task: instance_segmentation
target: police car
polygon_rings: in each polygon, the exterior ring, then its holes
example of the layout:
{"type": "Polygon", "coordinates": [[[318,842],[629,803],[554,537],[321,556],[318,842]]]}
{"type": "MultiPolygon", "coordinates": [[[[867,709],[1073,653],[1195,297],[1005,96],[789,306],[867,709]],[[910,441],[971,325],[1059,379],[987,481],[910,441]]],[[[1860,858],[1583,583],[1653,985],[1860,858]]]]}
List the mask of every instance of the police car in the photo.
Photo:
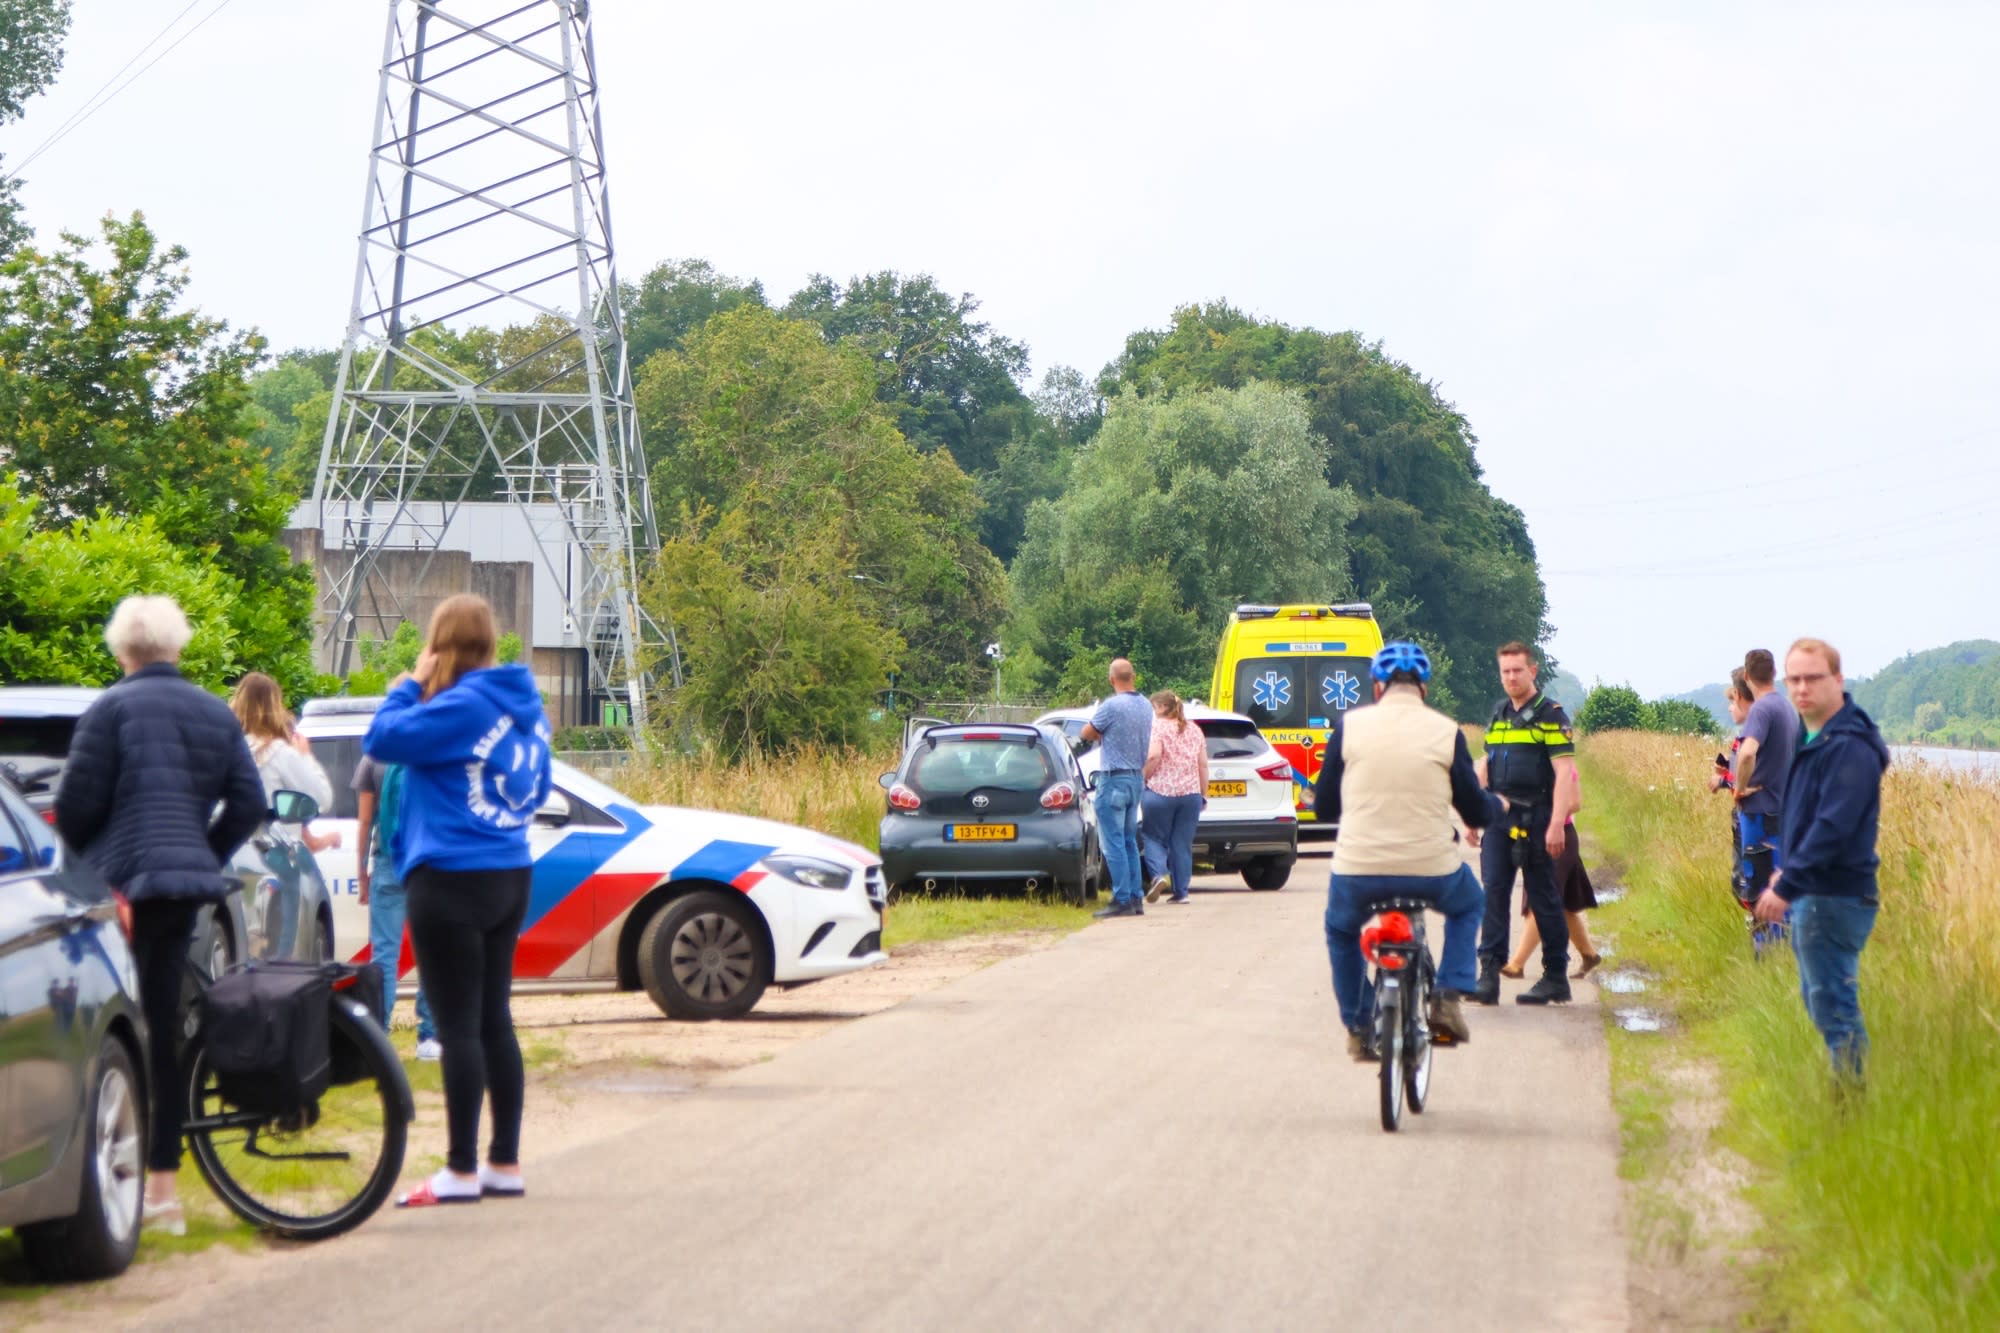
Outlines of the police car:
{"type": "MultiPolygon", "coordinates": [[[[884,959],[881,936],[885,892],[880,860],[866,849],[816,832],[743,816],[642,804],[564,763],[553,764],[553,790],[529,831],[534,864],[530,901],[515,959],[515,981],[581,989],[609,983],[623,990],[643,989],[670,1018],[733,1019],[751,1010],[769,985],[791,986],[866,967],[884,959]]],[[[335,786],[335,808],[314,827],[342,829],[342,846],[318,856],[333,896],[336,940],[354,961],[368,958],[367,908],[358,899],[353,772],[378,699],[341,698],[310,701],[298,724],[335,786]]],[[[397,974],[407,974],[414,965],[406,935],[397,974]]]]}

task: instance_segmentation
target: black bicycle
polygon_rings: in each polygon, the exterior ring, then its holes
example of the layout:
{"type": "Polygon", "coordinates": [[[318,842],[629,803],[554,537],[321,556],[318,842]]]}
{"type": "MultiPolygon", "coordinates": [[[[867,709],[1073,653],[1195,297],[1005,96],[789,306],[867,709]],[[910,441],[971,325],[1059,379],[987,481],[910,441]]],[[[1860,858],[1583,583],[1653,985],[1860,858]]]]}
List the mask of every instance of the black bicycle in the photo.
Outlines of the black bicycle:
{"type": "Polygon", "coordinates": [[[1372,1042],[1380,1062],[1380,1112],[1382,1128],[1389,1133],[1400,1129],[1405,1103],[1414,1112],[1423,1113],[1428,1097],[1434,1042],[1429,1022],[1430,1000],[1435,987],[1435,969],[1424,934],[1424,914],[1429,904],[1418,900],[1386,899],[1371,904],[1369,910],[1380,919],[1361,936],[1364,955],[1374,966],[1372,1042]]]}
{"type": "Polygon", "coordinates": [[[334,963],[274,965],[315,969],[328,980],[333,992],[327,1006],[327,1085],[322,1093],[296,1106],[279,1109],[255,1105],[214,1069],[202,1023],[200,997],[214,983],[196,963],[189,961],[195,1000],[183,1030],[187,1035],[181,1057],[187,1105],[183,1133],[201,1175],[227,1207],[253,1225],[289,1239],[314,1240],[336,1236],[364,1222],[387,1200],[401,1172],[414,1104],[404,1069],[373,1010],[362,1002],[366,986],[381,984],[374,967],[334,963]]]}

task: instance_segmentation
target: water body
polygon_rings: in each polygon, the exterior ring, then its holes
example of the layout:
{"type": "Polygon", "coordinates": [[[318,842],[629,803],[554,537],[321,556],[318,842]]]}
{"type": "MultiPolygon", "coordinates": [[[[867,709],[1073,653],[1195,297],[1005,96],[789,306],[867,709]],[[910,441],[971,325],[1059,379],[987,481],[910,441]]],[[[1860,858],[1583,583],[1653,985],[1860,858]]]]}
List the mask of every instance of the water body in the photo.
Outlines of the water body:
{"type": "Polygon", "coordinates": [[[1896,745],[1891,747],[1892,753],[1899,762],[1911,762],[1958,771],[2000,776],[2000,751],[1965,750],[1941,747],[1896,745]]]}

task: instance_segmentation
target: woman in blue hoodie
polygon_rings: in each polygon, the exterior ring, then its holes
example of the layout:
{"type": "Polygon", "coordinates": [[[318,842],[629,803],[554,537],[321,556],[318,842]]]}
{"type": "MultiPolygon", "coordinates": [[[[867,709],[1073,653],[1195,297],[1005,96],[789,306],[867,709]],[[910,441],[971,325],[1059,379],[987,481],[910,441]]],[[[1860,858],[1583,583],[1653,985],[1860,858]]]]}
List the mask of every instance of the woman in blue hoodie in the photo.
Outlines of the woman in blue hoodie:
{"type": "Polygon", "coordinates": [[[532,675],[524,665],[496,666],[497,631],[492,609],[483,598],[467,594],[449,598],[435,610],[416,669],[391,690],[364,739],[364,753],[382,762],[406,765],[397,869],[406,889],[409,933],[441,1040],[449,1142],[446,1168],[398,1201],[399,1207],[478,1201],[484,1195],[519,1196],[524,1192],[518,1152],[525,1075],[510,1008],[513,959],[528,903],[533,866],[527,831],[550,789],[549,728],[532,675]],[[479,1164],[476,1144],[482,1103],[490,1092],[493,1122],[487,1162],[479,1164]]]}

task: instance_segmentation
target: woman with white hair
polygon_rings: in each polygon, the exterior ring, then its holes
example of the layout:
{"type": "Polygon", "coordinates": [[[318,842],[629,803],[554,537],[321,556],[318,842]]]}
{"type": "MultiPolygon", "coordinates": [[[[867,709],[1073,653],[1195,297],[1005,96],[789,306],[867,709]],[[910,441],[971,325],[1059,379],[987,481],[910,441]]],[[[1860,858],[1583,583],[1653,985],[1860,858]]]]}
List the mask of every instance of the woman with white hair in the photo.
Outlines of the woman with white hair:
{"type": "Polygon", "coordinates": [[[226,704],[181,676],[176,663],[193,634],[180,607],[168,596],[130,596],[118,604],[104,634],[107,646],[125,673],[82,715],[76,726],[55,806],[57,828],[130,905],[132,942],[148,1036],[152,1097],[145,1226],[184,1235],[185,1221],[175,1191],[183,1113],[175,1038],[184,962],[201,905],[222,900],[230,886],[222,868],[267,815],[263,785],[238,722],[226,704]],[[210,825],[218,801],[224,808],[210,825]]]}

